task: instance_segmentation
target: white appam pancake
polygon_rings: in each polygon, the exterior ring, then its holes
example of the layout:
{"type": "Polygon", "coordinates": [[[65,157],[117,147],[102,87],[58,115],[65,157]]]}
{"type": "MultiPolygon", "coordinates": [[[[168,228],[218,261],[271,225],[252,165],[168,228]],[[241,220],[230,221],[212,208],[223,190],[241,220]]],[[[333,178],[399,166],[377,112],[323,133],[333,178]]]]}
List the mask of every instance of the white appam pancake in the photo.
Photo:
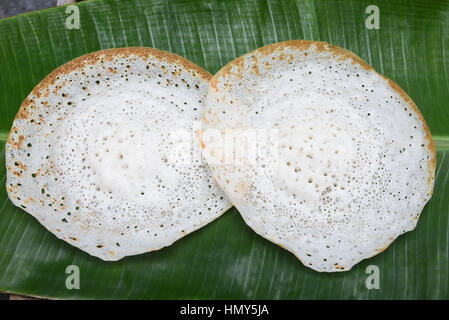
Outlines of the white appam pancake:
{"type": "Polygon", "coordinates": [[[13,203],[32,215],[46,228],[58,237],[96,257],[106,260],[117,260],[123,257],[159,249],[214,220],[229,208],[230,204],[212,178],[208,166],[202,161],[195,126],[203,111],[211,75],[200,67],[177,55],[156,49],[136,47],[104,50],[82,56],[59,67],[38,84],[24,101],[15,119],[6,145],[7,185],[8,194],[13,203]]]}
{"type": "Polygon", "coordinates": [[[204,118],[204,128],[200,137],[204,155],[212,169],[214,177],[250,227],[262,236],[294,253],[303,264],[315,270],[328,272],[348,270],[358,262],[381,252],[400,235],[415,228],[422,209],[433,193],[436,156],[431,134],[417,107],[404,91],[389,79],[379,74],[369,65],[351,52],[322,42],[304,41],[289,41],[260,48],[234,60],[223,68],[212,78],[204,118]],[[236,143],[230,147],[225,143],[234,139],[236,143]]]}

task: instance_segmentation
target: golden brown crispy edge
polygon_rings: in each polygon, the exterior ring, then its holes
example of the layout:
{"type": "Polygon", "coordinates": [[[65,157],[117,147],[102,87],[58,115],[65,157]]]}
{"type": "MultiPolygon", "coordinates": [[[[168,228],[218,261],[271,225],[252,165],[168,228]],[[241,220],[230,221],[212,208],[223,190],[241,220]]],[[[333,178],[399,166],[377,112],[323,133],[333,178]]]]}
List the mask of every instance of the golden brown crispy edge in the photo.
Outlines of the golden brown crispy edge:
{"type": "MultiPolygon", "coordinates": [[[[163,60],[178,65],[194,74],[198,74],[202,80],[209,82],[212,77],[210,73],[194,63],[185,58],[174,53],[153,48],[145,47],[125,47],[121,48],[105,49],[86,54],[69,61],[57,68],[45,77],[40,83],[36,85],[28,96],[24,99],[14,120],[23,119],[27,119],[29,115],[28,108],[32,103],[30,96],[35,96],[39,99],[41,95],[50,95],[50,86],[54,85],[58,78],[61,76],[77,70],[81,70],[87,66],[93,65],[101,61],[111,61],[116,57],[127,57],[132,55],[147,59],[151,57],[155,58],[161,61],[163,60]]],[[[10,137],[16,129],[13,125],[8,136],[7,143],[17,150],[21,148],[21,142],[14,142],[10,137]]]]}

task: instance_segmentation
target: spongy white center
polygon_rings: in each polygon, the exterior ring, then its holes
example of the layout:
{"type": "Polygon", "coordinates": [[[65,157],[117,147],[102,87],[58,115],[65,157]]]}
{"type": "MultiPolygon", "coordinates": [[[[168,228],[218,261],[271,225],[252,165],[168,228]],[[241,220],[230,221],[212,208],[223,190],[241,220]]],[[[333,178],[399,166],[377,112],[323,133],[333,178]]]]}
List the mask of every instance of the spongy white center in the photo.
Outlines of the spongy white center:
{"type": "MultiPolygon", "coordinates": [[[[79,130],[78,138],[86,147],[84,151],[73,155],[72,170],[83,172],[82,167],[89,167],[86,178],[97,188],[108,191],[116,197],[136,203],[147,203],[152,200],[153,205],[168,205],[168,194],[174,191],[178,183],[175,169],[170,166],[166,152],[170,147],[170,141],[166,138],[167,132],[176,129],[166,121],[171,121],[181,128],[188,129],[190,125],[181,112],[172,109],[169,120],[166,115],[170,103],[162,99],[157,90],[148,92],[144,85],[132,84],[119,87],[115,89],[113,94],[106,97],[96,96],[79,103],[75,114],[59,123],[57,130],[70,131],[79,130]],[[152,196],[142,197],[146,194],[152,196]]],[[[64,142],[61,145],[62,154],[71,154],[69,149],[73,146],[64,142]]],[[[67,157],[63,157],[57,166],[63,166],[67,157]]],[[[64,134],[59,132],[55,131],[55,135],[64,134]]]]}

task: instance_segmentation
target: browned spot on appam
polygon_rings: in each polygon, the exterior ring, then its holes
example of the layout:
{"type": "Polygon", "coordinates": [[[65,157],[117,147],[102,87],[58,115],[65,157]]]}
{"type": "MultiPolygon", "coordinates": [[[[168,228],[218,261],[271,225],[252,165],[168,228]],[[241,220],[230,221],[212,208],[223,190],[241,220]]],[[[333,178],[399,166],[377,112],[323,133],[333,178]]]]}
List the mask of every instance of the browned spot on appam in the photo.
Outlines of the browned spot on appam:
{"type": "Polygon", "coordinates": [[[34,198],[30,197],[25,200],[24,201],[25,204],[27,204],[31,202],[34,203],[35,202],[34,198]]]}
{"type": "Polygon", "coordinates": [[[201,148],[204,149],[205,147],[205,145],[202,139],[202,130],[198,130],[197,136],[198,134],[198,140],[201,148]]]}
{"type": "Polygon", "coordinates": [[[23,142],[25,139],[26,138],[22,135],[19,135],[18,140],[17,142],[12,139],[12,134],[16,132],[14,132],[15,128],[13,127],[7,140],[7,143],[15,149],[18,150],[22,147],[23,142]]]}
{"type": "Polygon", "coordinates": [[[246,196],[247,195],[250,188],[249,188],[248,184],[244,181],[240,181],[240,182],[236,184],[235,191],[235,192],[244,195],[242,196],[246,196]]]}
{"type": "Polygon", "coordinates": [[[259,75],[258,59],[256,55],[254,55],[253,54],[252,59],[254,63],[252,67],[252,72],[255,74],[259,75]]]}
{"type": "Polygon", "coordinates": [[[259,75],[259,69],[257,65],[258,64],[254,64],[252,67],[252,72],[255,74],[259,75]]]}
{"type": "Polygon", "coordinates": [[[15,163],[16,167],[17,167],[25,171],[27,170],[27,166],[22,163],[21,161],[18,161],[15,163]]]}
{"type": "Polygon", "coordinates": [[[31,99],[27,98],[23,101],[22,106],[23,107],[21,107],[15,118],[18,119],[28,119],[29,115],[29,113],[28,109],[31,105],[32,103],[31,99]]]}
{"type": "Polygon", "coordinates": [[[23,176],[22,175],[22,172],[20,171],[14,171],[16,170],[12,171],[14,175],[18,176],[19,177],[23,176]]]}
{"type": "Polygon", "coordinates": [[[178,77],[180,74],[181,76],[182,70],[180,69],[178,70],[174,72],[173,71],[173,76],[176,77],[178,77]]]}
{"type": "Polygon", "coordinates": [[[209,122],[208,118],[207,118],[205,113],[204,113],[202,118],[205,123],[208,124],[209,124],[209,122]]]}

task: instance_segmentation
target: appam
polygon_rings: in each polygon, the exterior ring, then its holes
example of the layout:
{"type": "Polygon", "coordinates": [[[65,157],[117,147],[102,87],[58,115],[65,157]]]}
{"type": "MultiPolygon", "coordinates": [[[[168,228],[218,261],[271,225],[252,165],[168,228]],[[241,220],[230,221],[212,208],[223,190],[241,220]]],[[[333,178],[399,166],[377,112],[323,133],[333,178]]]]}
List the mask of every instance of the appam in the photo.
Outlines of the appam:
{"type": "Polygon", "coordinates": [[[323,42],[305,41],[288,41],[260,48],[232,61],[213,76],[203,119],[204,127],[200,138],[203,152],[216,180],[239,211],[247,224],[260,235],[290,251],[306,266],[318,271],[330,272],[350,270],[357,262],[382,252],[400,235],[415,228],[420,214],[433,192],[436,159],[434,144],[429,130],[417,106],[398,85],[380,74],[354,54],[346,50],[323,42]]]}
{"type": "Polygon", "coordinates": [[[136,47],[104,50],[82,56],[59,67],[40,82],[23,102],[15,119],[6,145],[7,189],[9,197],[14,204],[33,216],[48,230],[75,247],[104,260],[117,260],[123,257],[159,249],[168,245],[215,219],[230,207],[228,200],[212,179],[209,168],[202,160],[194,124],[200,120],[208,90],[210,74],[195,64],[175,54],[150,48],[136,47]]]}

